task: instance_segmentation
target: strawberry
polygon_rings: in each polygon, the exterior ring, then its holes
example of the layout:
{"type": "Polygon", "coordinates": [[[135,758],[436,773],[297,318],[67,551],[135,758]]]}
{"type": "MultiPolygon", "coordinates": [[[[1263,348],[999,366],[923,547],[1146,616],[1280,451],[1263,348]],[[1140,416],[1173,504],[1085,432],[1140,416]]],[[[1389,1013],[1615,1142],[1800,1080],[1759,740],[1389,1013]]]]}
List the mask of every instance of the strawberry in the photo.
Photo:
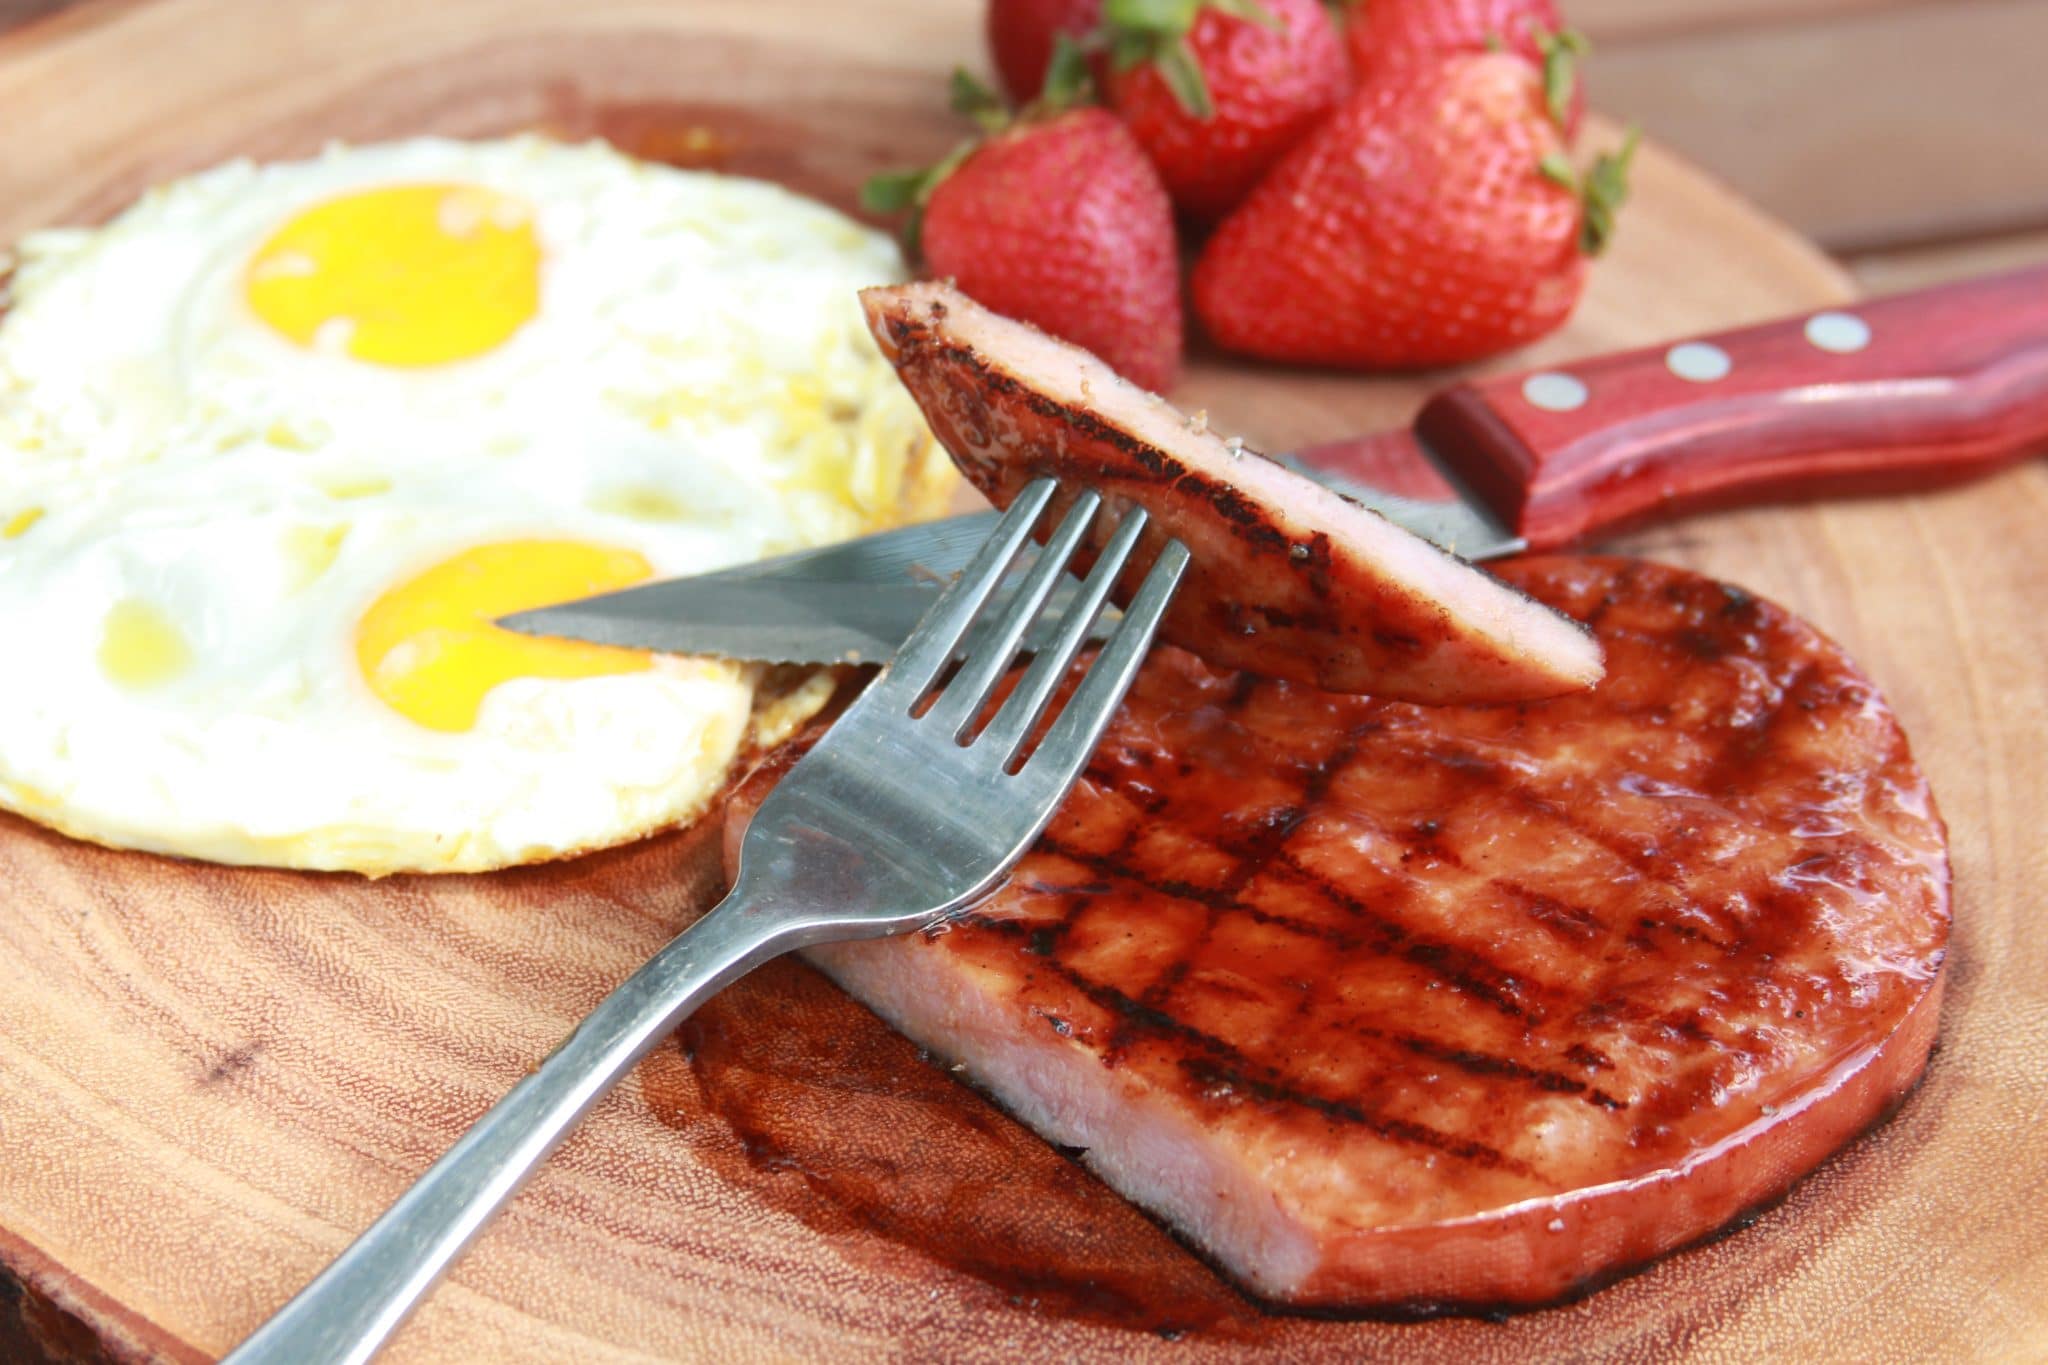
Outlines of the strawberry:
{"type": "Polygon", "coordinates": [[[987,40],[1001,86],[1013,101],[1022,104],[1040,95],[1054,52],[1056,39],[1063,36],[1078,40],[1092,33],[1099,23],[1102,0],[990,0],[985,18],[987,40]]]}
{"type": "Polygon", "coordinates": [[[1583,112],[1583,89],[1575,79],[1576,59],[1586,54],[1587,44],[1573,31],[1567,30],[1555,0],[1346,0],[1345,39],[1355,72],[1364,80],[1388,65],[1449,55],[1503,49],[1520,54],[1544,70],[1554,115],[1575,135],[1583,112]]]}
{"type": "Polygon", "coordinates": [[[1285,158],[1210,239],[1192,276],[1195,309],[1216,340],[1228,349],[1275,359],[1358,367],[1414,367],[1471,361],[1525,343],[1556,328],[1572,311],[1584,283],[1584,256],[1599,252],[1612,230],[1634,138],[1615,156],[1603,157],[1582,182],[1565,157],[1563,134],[1548,112],[1542,77],[1526,60],[1508,53],[1479,53],[1398,65],[1373,77],[1285,158]]]}
{"type": "Polygon", "coordinates": [[[1106,97],[1152,159],[1178,208],[1199,221],[1219,218],[1244,197],[1263,174],[1344,95],[1349,79],[1340,35],[1320,0],[1105,0],[1104,15],[1111,70],[1106,79],[1106,97]]]}
{"type": "MultiPolygon", "coordinates": [[[[951,279],[978,302],[1093,351],[1131,381],[1154,390],[1168,389],[1178,376],[1184,331],[1172,205],[1151,164],[1126,127],[1100,106],[1061,107],[1071,81],[1055,74],[1060,87],[1010,121],[990,93],[962,72],[955,76],[955,106],[974,114],[988,132],[929,171],[875,177],[864,189],[863,202],[874,211],[914,210],[908,233],[932,276],[951,279]]],[[[1060,64],[1072,71],[1084,63],[1071,46],[1060,64]]]]}

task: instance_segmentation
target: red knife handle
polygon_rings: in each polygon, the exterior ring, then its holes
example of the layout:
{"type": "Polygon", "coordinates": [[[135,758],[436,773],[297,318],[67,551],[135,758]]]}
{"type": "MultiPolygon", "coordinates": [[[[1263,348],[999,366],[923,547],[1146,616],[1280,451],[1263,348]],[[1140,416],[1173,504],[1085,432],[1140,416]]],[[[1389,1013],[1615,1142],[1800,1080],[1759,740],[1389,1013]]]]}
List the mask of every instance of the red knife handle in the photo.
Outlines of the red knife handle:
{"type": "Polygon", "coordinates": [[[1898,491],[1966,480],[2048,447],[2048,265],[1879,299],[1682,343],[1588,359],[1553,370],[1457,385],[1432,398],[1415,422],[1422,440],[1536,549],[1562,546],[1595,533],[1689,511],[1804,496],[1898,491]]]}

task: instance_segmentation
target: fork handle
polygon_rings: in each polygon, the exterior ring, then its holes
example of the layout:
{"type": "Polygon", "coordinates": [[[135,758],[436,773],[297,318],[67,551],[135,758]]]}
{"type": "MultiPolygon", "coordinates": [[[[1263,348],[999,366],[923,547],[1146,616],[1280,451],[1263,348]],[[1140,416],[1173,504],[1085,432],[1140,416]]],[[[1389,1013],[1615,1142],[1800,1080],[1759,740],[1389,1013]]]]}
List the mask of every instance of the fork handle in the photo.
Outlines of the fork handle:
{"type": "Polygon", "coordinates": [[[489,1221],[597,1101],[704,1000],[751,969],[804,941],[800,923],[735,892],[672,940],[604,1000],[545,1061],[492,1107],[383,1214],[311,1282],[227,1357],[223,1365],[353,1365],[371,1356],[489,1221]]]}

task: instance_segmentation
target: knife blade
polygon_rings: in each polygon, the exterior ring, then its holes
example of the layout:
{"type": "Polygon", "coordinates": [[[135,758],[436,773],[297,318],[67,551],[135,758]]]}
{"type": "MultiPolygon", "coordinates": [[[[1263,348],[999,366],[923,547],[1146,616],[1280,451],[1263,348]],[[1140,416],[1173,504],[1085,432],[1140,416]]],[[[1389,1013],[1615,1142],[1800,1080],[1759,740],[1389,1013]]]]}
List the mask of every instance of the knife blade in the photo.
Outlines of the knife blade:
{"type": "MultiPolygon", "coordinates": [[[[826,664],[887,658],[930,605],[939,588],[965,566],[1000,514],[985,511],[937,520],[685,578],[669,580],[504,617],[497,623],[517,632],[674,653],[708,655],[764,662],[826,664]]],[[[1524,545],[1482,504],[1457,490],[1452,475],[1429,458],[1412,432],[1395,431],[1314,447],[1271,458],[1468,559],[1517,553],[1524,545]]]]}
{"type": "MultiPolygon", "coordinates": [[[[1276,459],[1468,560],[1575,545],[1594,534],[1696,511],[1794,497],[1890,493],[1988,474],[2048,447],[2048,266],[2033,266],[1694,339],[1569,362],[1567,367],[1457,383],[1430,398],[1411,427],[1304,449],[1276,459]]],[[[920,615],[929,593],[962,564],[989,524],[973,517],[915,526],[829,547],[503,618],[509,629],[690,653],[815,663],[886,657],[920,615]]]]}
{"type": "Polygon", "coordinates": [[[915,583],[783,579],[736,574],[699,576],[638,587],[503,618],[500,624],[525,633],[676,654],[705,655],[769,663],[858,663],[889,658],[937,597],[936,587],[915,583]]]}

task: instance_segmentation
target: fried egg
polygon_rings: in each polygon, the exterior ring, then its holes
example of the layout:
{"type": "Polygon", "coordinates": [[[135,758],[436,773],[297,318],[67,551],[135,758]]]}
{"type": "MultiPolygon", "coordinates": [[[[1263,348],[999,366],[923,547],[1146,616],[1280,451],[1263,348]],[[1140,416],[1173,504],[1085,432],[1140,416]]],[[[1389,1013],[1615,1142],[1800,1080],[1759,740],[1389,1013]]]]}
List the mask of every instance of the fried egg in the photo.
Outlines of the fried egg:
{"type": "Polygon", "coordinates": [[[479,144],[420,139],[268,166],[234,163],[158,189],[102,229],[50,231],[24,241],[0,333],[0,620],[18,664],[0,674],[0,805],[89,840],[221,861],[368,872],[480,870],[622,843],[701,813],[752,736],[794,725],[830,691],[821,678],[765,706],[754,666],[517,636],[492,624],[510,612],[841,539],[937,510],[949,488],[948,466],[862,325],[853,291],[904,271],[889,240],[821,205],[763,182],[649,166],[602,147],[524,138],[479,144]]]}

